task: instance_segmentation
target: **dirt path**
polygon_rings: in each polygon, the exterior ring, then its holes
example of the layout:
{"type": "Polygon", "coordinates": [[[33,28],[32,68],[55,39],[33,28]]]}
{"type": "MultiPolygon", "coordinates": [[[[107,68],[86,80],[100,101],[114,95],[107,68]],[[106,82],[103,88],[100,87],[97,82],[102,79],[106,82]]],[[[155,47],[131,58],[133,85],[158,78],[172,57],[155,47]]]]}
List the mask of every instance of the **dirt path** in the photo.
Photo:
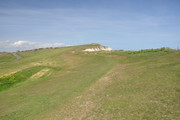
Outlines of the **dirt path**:
{"type": "Polygon", "coordinates": [[[96,97],[105,90],[107,86],[111,85],[113,78],[118,77],[116,76],[122,75],[121,72],[121,71],[117,71],[117,68],[123,68],[120,70],[123,70],[124,66],[122,64],[121,66],[117,65],[116,67],[111,70],[105,75],[101,78],[94,84],[87,89],[80,95],[78,96],[74,99],[62,109],[59,111],[55,113],[52,113],[51,117],[47,119],[52,119],[57,120],[55,119],[75,120],[73,119],[82,120],[86,119],[89,120],[93,120],[96,114],[96,113],[92,112],[96,109],[98,109],[101,105],[102,101],[101,97],[96,97]]]}
{"type": "MultiPolygon", "coordinates": [[[[17,55],[17,53],[13,53],[13,54],[16,58],[16,60],[18,60],[22,58],[21,56],[17,55]]],[[[4,64],[9,62],[1,62],[0,64],[4,64]]]]}
{"type": "Polygon", "coordinates": [[[13,53],[13,55],[17,58],[15,59],[19,59],[18,60],[22,58],[21,56],[17,55],[17,53],[13,53]]]}

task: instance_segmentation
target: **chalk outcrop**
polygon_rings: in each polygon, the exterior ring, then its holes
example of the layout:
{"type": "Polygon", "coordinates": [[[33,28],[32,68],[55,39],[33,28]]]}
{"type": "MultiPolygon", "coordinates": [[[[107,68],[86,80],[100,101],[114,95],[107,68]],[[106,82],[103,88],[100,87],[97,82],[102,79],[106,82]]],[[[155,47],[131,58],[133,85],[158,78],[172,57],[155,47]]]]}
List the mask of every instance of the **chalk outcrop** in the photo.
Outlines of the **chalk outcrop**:
{"type": "Polygon", "coordinates": [[[85,51],[91,52],[96,51],[112,51],[112,48],[108,47],[100,46],[101,47],[93,48],[89,48],[82,51],[85,51]]]}

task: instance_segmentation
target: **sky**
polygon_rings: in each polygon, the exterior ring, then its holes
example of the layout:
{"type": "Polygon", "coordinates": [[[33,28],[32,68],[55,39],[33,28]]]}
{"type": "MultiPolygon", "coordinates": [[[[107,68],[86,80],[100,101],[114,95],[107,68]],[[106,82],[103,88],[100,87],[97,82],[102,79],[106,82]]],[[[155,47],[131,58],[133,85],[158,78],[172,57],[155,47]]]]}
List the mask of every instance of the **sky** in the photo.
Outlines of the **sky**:
{"type": "Polygon", "coordinates": [[[180,0],[0,0],[0,52],[5,51],[13,51],[46,47],[51,47],[76,45],[96,43],[111,47],[112,49],[119,50],[135,50],[165,47],[170,47],[175,49],[179,46],[180,48],[180,0]]]}

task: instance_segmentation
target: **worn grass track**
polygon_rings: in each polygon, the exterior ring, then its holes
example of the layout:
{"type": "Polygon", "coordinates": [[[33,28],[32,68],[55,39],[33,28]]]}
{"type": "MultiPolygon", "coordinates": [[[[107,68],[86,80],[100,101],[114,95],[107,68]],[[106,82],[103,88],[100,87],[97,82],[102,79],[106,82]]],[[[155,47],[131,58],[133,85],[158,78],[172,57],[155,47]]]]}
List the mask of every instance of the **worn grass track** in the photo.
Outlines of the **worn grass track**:
{"type": "Polygon", "coordinates": [[[5,120],[13,119],[14,120],[40,120],[44,119],[51,120],[102,120],[139,120],[143,119],[152,120],[167,120],[171,119],[176,120],[180,119],[180,99],[179,101],[180,93],[180,73],[180,51],[173,51],[175,50],[149,52],[143,51],[143,53],[139,52],[128,52],[128,53],[120,51],[108,52],[96,52],[90,53],[81,51],[84,49],[98,47],[98,44],[89,44],[91,45],[86,45],[52,49],[42,49],[34,51],[19,52],[18,54],[23,58],[17,61],[12,61],[7,64],[0,65],[0,76],[6,76],[11,75],[19,71],[23,71],[33,67],[44,66],[41,70],[37,71],[22,82],[12,85],[11,87],[0,92],[0,119],[5,120]]]}

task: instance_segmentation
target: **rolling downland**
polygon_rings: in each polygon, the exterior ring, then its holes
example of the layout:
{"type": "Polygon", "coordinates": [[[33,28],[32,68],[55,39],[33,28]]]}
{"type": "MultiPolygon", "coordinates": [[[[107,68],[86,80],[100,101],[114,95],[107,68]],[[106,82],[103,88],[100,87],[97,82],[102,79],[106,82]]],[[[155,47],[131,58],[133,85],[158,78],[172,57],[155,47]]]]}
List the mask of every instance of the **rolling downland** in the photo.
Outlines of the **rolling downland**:
{"type": "Polygon", "coordinates": [[[11,53],[0,53],[0,62],[7,62],[0,65],[0,119],[3,120],[179,120],[180,118],[180,51],[166,48],[144,50],[138,51],[96,51],[90,52],[82,50],[100,47],[102,45],[96,44],[85,45],[57,48],[53,48],[30,50],[17,52],[17,55],[21,56],[21,59],[16,59],[11,53]]]}

